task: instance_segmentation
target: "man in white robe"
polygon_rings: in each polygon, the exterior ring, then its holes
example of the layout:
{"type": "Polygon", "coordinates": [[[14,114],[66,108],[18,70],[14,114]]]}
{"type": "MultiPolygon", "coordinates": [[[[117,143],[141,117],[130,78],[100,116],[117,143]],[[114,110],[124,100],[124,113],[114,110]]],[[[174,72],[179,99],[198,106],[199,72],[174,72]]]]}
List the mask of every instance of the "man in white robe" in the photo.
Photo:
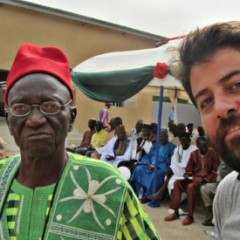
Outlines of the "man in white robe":
{"type": "Polygon", "coordinates": [[[171,163],[170,167],[173,173],[173,174],[169,181],[168,186],[169,195],[171,196],[171,191],[173,190],[174,186],[174,182],[179,179],[184,179],[183,174],[185,173],[185,169],[189,160],[190,154],[197,149],[196,145],[190,145],[191,141],[191,139],[187,137],[182,137],[181,140],[181,145],[176,148],[175,147],[174,153],[171,159],[171,163]]]}
{"type": "MultiPolygon", "coordinates": [[[[175,148],[173,155],[171,159],[171,164],[168,169],[166,173],[165,181],[162,187],[154,194],[148,197],[149,199],[154,200],[158,200],[162,199],[165,195],[166,186],[167,188],[168,186],[168,190],[170,197],[172,191],[174,187],[174,182],[179,179],[184,179],[183,174],[185,173],[185,169],[189,160],[189,159],[191,152],[195,151],[198,148],[194,145],[191,145],[191,141],[190,137],[188,133],[183,133],[181,139],[180,138],[181,145],[175,148]]],[[[182,200],[185,199],[183,195],[182,200]]]]}
{"type": "Polygon", "coordinates": [[[117,166],[123,161],[130,161],[131,159],[132,146],[132,142],[131,139],[126,136],[126,132],[124,126],[122,125],[117,127],[117,137],[112,138],[107,144],[105,147],[103,154],[102,152],[101,160],[106,161],[116,166],[117,166]]]}

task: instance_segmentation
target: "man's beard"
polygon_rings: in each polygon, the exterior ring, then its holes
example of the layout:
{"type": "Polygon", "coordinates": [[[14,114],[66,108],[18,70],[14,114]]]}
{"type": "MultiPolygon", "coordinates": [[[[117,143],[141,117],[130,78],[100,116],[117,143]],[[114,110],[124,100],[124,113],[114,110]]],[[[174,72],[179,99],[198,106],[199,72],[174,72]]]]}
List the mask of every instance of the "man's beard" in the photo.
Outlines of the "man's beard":
{"type": "Polygon", "coordinates": [[[213,147],[215,151],[219,154],[222,159],[228,166],[237,171],[240,172],[240,136],[235,137],[226,143],[225,138],[225,137],[227,133],[224,134],[225,129],[230,126],[232,126],[235,124],[240,123],[240,115],[231,115],[229,118],[221,120],[214,139],[210,139],[212,147],[213,147]]]}

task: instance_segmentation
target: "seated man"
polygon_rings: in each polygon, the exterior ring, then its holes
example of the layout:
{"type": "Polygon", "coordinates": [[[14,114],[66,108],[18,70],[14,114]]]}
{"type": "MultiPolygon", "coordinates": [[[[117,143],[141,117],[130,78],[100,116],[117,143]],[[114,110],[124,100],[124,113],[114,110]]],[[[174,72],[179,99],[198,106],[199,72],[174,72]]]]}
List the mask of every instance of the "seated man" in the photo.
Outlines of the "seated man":
{"type": "Polygon", "coordinates": [[[190,124],[187,124],[188,134],[189,132],[191,139],[195,134],[195,132],[193,132],[194,128],[194,124],[192,123],[188,123],[190,124]]]}
{"type": "Polygon", "coordinates": [[[117,127],[116,131],[117,133],[117,137],[112,138],[105,147],[105,149],[101,157],[101,160],[106,161],[116,166],[118,166],[121,162],[126,161],[130,161],[131,159],[132,145],[131,139],[127,137],[125,129],[126,128],[122,125],[121,125],[117,127]]]}
{"type": "Polygon", "coordinates": [[[196,146],[196,139],[199,137],[206,137],[204,128],[202,126],[198,126],[197,129],[197,133],[192,137],[192,141],[196,146]]]}
{"type": "Polygon", "coordinates": [[[66,148],[67,151],[74,152],[78,151],[79,154],[85,155],[86,151],[87,151],[87,147],[90,146],[91,140],[93,135],[96,131],[95,128],[96,120],[92,118],[93,119],[89,119],[88,124],[89,130],[85,131],[84,135],[83,136],[82,142],[81,142],[80,146],[79,146],[75,148],[66,148]]]}
{"type": "Polygon", "coordinates": [[[156,144],[157,136],[157,131],[158,125],[155,123],[151,123],[150,126],[150,134],[149,139],[152,143],[153,145],[156,144]]]}
{"type": "Polygon", "coordinates": [[[172,123],[170,126],[169,131],[171,135],[171,137],[169,137],[169,141],[176,145],[176,146],[180,146],[181,145],[180,140],[178,136],[178,128],[176,124],[172,123]]]}
{"type": "Polygon", "coordinates": [[[220,161],[219,167],[217,173],[217,177],[216,182],[207,183],[201,186],[200,190],[202,198],[204,205],[208,212],[205,220],[202,224],[205,226],[214,226],[213,221],[212,223],[213,217],[213,199],[215,195],[216,191],[216,189],[219,183],[225,176],[231,172],[233,170],[222,161],[221,163],[220,161]]]}
{"type": "Polygon", "coordinates": [[[140,137],[133,142],[132,157],[130,157],[134,160],[139,161],[143,156],[149,152],[152,146],[152,142],[149,140],[150,134],[150,125],[144,124],[142,130],[142,137],[140,137]]]}
{"type": "Polygon", "coordinates": [[[84,134],[81,144],[79,147],[81,148],[82,147],[88,147],[90,145],[93,134],[96,133],[95,124],[96,124],[96,120],[94,119],[90,119],[88,122],[89,131],[88,129],[84,134]]]}
{"type": "Polygon", "coordinates": [[[200,190],[200,186],[209,182],[214,182],[216,178],[216,173],[219,163],[219,158],[217,154],[212,150],[208,148],[208,143],[205,137],[199,137],[197,140],[197,145],[198,149],[192,152],[184,174],[184,180],[176,180],[174,184],[174,188],[171,199],[170,205],[170,209],[174,209],[174,213],[171,214],[164,219],[166,221],[171,221],[179,218],[179,213],[178,211],[181,199],[181,193],[186,191],[188,199],[188,214],[181,224],[186,225],[190,225],[193,221],[193,212],[196,198],[200,190]]]}
{"type": "MultiPolygon", "coordinates": [[[[103,129],[103,125],[102,122],[98,121],[97,121],[95,125],[96,133],[93,134],[90,145],[88,146],[86,150],[87,150],[85,154],[86,156],[90,157],[91,153],[95,151],[95,148],[105,146],[107,141],[108,133],[103,129]]],[[[75,152],[79,154],[81,154],[81,152],[77,150],[75,152]]]]}
{"type": "MultiPolygon", "coordinates": [[[[122,119],[119,117],[115,117],[117,118],[112,118],[109,123],[110,127],[109,131],[108,132],[107,143],[113,138],[116,136],[116,130],[117,126],[122,125],[122,119]]],[[[100,159],[102,154],[105,150],[106,145],[102,147],[95,148],[96,152],[95,150],[91,155],[91,158],[98,159],[100,159]]],[[[108,130],[106,129],[105,129],[106,131],[108,130]]]]}
{"type": "MultiPolygon", "coordinates": [[[[139,163],[139,166],[136,167],[130,180],[130,183],[139,196],[139,191],[142,187],[144,191],[144,196],[141,200],[142,203],[146,203],[148,201],[147,197],[153,194],[153,185],[155,180],[154,175],[154,166],[156,162],[156,144],[151,149],[149,153],[144,156],[139,163]]],[[[156,187],[159,188],[162,186],[166,172],[170,164],[171,158],[175,149],[175,145],[168,141],[168,137],[167,130],[162,130],[160,138],[160,143],[158,163],[158,170],[157,177],[156,181],[157,181],[156,187]]]]}
{"type": "Polygon", "coordinates": [[[191,141],[191,140],[188,133],[184,134],[186,135],[182,135],[181,140],[181,145],[175,148],[174,153],[171,159],[171,164],[168,170],[167,171],[167,175],[165,179],[165,181],[163,185],[158,191],[158,192],[153,195],[149,196],[149,199],[154,200],[159,200],[163,198],[166,190],[168,186],[168,190],[170,196],[171,196],[174,186],[174,182],[179,179],[184,179],[183,175],[184,175],[186,167],[190,157],[190,154],[198,148],[194,145],[190,145],[191,141]]]}
{"type": "Polygon", "coordinates": [[[139,136],[140,137],[143,126],[143,122],[142,120],[138,120],[136,123],[135,128],[133,128],[130,132],[130,137],[132,141],[136,140],[139,136]]]}

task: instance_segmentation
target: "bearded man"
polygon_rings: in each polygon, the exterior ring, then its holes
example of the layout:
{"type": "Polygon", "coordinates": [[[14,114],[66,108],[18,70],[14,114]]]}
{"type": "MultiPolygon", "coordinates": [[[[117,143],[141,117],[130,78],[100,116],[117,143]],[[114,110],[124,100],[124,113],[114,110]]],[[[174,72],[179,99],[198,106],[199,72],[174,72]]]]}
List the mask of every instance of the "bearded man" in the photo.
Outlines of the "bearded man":
{"type": "Polygon", "coordinates": [[[239,239],[240,233],[239,225],[240,223],[240,178],[239,176],[240,170],[240,79],[240,22],[230,22],[226,23],[219,23],[194,31],[187,36],[180,48],[180,65],[179,78],[192,101],[199,110],[202,122],[207,135],[210,140],[213,147],[220,156],[234,171],[223,179],[218,187],[213,206],[215,226],[221,239],[233,240],[239,239]]]}

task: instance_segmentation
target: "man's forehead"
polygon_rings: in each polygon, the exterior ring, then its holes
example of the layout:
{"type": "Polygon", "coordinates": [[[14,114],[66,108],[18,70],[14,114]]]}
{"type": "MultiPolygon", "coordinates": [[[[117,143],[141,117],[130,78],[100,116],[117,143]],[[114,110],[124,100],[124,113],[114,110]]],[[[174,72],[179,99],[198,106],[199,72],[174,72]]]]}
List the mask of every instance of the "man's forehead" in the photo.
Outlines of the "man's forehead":
{"type": "MultiPolygon", "coordinates": [[[[57,87],[55,88],[66,89],[67,91],[67,87],[62,83],[54,76],[49,74],[43,73],[30,73],[32,74],[28,74],[22,77],[14,84],[10,90],[10,91],[14,88],[23,86],[28,88],[29,87],[43,85],[47,85],[57,87]]],[[[39,91],[43,90],[45,89],[39,89],[39,91]]]]}
{"type": "Polygon", "coordinates": [[[240,70],[240,50],[232,47],[227,46],[216,50],[210,55],[202,62],[194,64],[191,69],[190,74],[190,82],[194,98],[197,98],[204,93],[213,82],[216,84],[221,83],[225,81],[240,70]]]}
{"type": "Polygon", "coordinates": [[[50,93],[54,95],[55,93],[59,93],[60,94],[62,98],[69,95],[70,97],[70,92],[69,92],[67,87],[58,80],[58,79],[51,75],[43,73],[34,73],[26,75],[25,76],[21,78],[13,85],[9,91],[8,98],[10,99],[18,97],[20,98],[25,96],[24,95],[28,96],[38,94],[44,95],[45,93],[49,95],[50,93]],[[34,88],[38,89],[36,93],[36,91],[32,91],[30,90],[34,88]],[[17,90],[17,96],[15,93],[17,90]]]}

